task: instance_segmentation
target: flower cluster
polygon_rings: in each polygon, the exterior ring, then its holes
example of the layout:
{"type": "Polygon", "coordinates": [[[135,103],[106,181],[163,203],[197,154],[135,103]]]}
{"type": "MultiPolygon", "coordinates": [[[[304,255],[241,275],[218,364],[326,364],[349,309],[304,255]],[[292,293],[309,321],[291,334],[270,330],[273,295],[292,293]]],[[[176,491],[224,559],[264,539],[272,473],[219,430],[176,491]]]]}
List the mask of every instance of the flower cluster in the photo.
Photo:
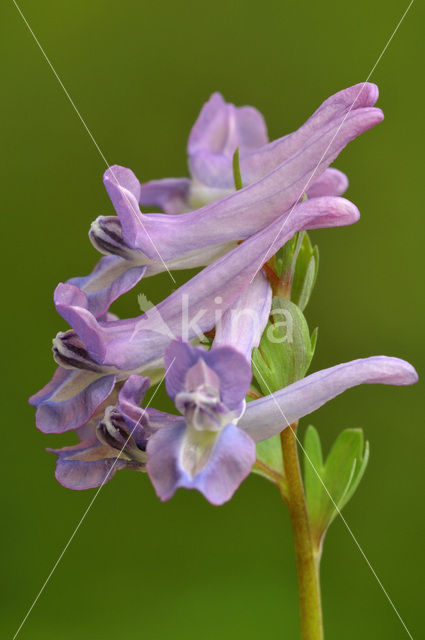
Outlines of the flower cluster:
{"type": "Polygon", "coordinates": [[[254,467],[258,445],[352,386],[366,383],[411,384],[417,379],[414,369],[401,359],[378,356],[344,363],[304,377],[314,351],[302,312],[314,283],[317,264],[305,230],[353,224],[360,218],[356,205],[341,197],[349,184],[345,175],[330,165],[347,143],[383,120],[382,111],[374,106],[378,96],[376,85],[364,84],[345,89],[327,99],[297,131],[269,143],[263,116],[253,107],[234,107],[217,93],[205,104],[188,138],[189,178],[155,180],[142,185],[131,170],[114,165],[105,172],[104,183],[117,215],[97,217],[88,233],[93,246],[103,255],[90,275],[59,284],[54,293],[55,307],[71,328],[53,338],[53,351],[58,367],[51,381],[29,400],[36,408],[36,425],[43,433],[77,432],[81,443],[57,450],[56,478],[67,488],[82,489],[100,486],[124,467],[146,471],[160,499],[168,500],[179,487],[197,489],[214,505],[227,501],[254,467]],[[112,302],[146,278],[162,271],[203,267],[196,275],[153,308],[134,318],[120,320],[109,311],[112,302]],[[156,384],[165,376],[166,391],[176,406],[176,415],[140,405],[149,384],[156,384]],[[267,330],[280,328],[274,317],[277,307],[293,325],[294,341],[283,338],[268,354],[264,342],[267,330]],[[157,208],[161,213],[142,213],[142,209],[157,208]]]}

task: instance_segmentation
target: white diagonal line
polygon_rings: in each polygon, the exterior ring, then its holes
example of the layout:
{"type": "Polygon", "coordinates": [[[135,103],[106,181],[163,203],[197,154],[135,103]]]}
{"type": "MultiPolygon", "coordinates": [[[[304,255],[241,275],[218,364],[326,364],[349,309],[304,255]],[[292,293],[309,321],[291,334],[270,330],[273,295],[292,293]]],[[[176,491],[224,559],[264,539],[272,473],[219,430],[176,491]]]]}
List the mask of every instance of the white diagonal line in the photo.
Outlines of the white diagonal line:
{"type": "Polygon", "coordinates": [[[16,639],[26,621],[50,580],[52,576],[81,526],[103,487],[109,478],[126,446],[140,423],[163,381],[174,362],[175,358],[173,359],[165,372],[154,391],[151,398],[145,407],[144,407],[140,417],[131,432],[117,456],[115,460],[98,489],[93,497],[63,549],[39,591],[14,635],[12,640],[16,639]]]}
{"type": "Polygon", "coordinates": [[[291,431],[296,439],[297,442],[322,485],[325,491],[353,540],[383,592],[406,632],[411,640],[413,640],[413,637],[410,632],[395,605],[370,562],[364,551],[333,498],[320,475],[288,420],[284,414],[272,391],[270,389],[266,381],[254,361],[251,361],[268,390],[270,395],[278,410],[282,416],[287,426],[291,431]]]}
{"type": "Polygon", "coordinates": [[[312,173],[300,193],[289,213],[275,237],[271,243],[254,275],[253,276],[250,282],[252,282],[255,277],[267,260],[271,253],[274,245],[277,239],[281,233],[303,195],[306,191],[316,173],[319,166],[338,134],[352,110],[354,105],[363,91],[366,84],[369,80],[381,59],[402,23],[408,12],[413,4],[414,0],[411,0],[381,52],[354,100],[351,105],[334,135],[326,148],[312,173]]]}
{"type": "MultiPolygon", "coordinates": [[[[120,184],[109,164],[105,156],[96,140],[66,88],[31,27],[28,22],[21,9],[15,0],[12,1],[23,20],[51,70],[59,83],[70,103],[100,155],[106,166],[110,171],[116,183],[120,184]]],[[[125,199],[138,224],[140,224],[147,237],[165,269],[175,284],[176,281],[162,257],[152,238],[146,228],[140,216],[133,206],[124,192],[123,194],[125,199]]]]}

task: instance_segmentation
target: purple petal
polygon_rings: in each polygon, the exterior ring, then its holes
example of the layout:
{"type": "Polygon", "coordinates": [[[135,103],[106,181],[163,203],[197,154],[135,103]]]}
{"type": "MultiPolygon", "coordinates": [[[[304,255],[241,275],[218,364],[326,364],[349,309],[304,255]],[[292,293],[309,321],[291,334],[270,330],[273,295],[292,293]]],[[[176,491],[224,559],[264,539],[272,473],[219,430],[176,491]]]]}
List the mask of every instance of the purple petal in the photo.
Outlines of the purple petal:
{"type": "MultiPolygon", "coordinates": [[[[261,178],[302,150],[307,149],[313,140],[322,136],[326,131],[329,135],[323,141],[320,154],[315,160],[316,164],[332,138],[338,130],[337,137],[341,136],[345,141],[339,149],[334,158],[348,141],[344,132],[348,122],[353,117],[359,125],[355,134],[354,130],[351,137],[355,137],[378,122],[368,123],[368,113],[377,100],[378,92],[376,85],[369,83],[361,83],[339,92],[327,99],[299,129],[293,133],[272,142],[255,151],[242,155],[240,163],[243,184],[247,185],[261,178]],[[365,121],[361,123],[364,115],[365,121]]],[[[222,158],[218,157],[216,163],[210,153],[198,152],[191,160],[191,166],[192,174],[197,176],[198,180],[206,185],[223,188],[233,187],[233,175],[231,165],[225,168],[222,158]]],[[[316,171],[319,176],[321,171],[316,171]]]]}
{"type": "Polygon", "coordinates": [[[156,207],[161,209],[164,213],[171,214],[178,214],[188,210],[188,199],[191,181],[186,178],[170,178],[168,179],[156,180],[141,184],[140,198],[139,202],[142,207],[156,207]]]}
{"type": "Polygon", "coordinates": [[[219,391],[221,399],[228,409],[232,411],[240,407],[241,401],[243,401],[249,388],[252,376],[250,365],[244,356],[231,346],[221,346],[209,351],[199,347],[194,347],[187,343],[175,339],[165,351],[164,365],[167,372],[166,377],[166,385],[167,393],[173,400],[178,393],[186,390],[186,382],[188,373],[201,358],[211,370],[217,374],[220,385],[219,391]]]}
{"type": "Polygon", "coordinates": [[[304,146],[298,147],[291,156],[280,164],[274,164],[266,176],[227,197],[192,212],[166,217],[162,214],[141,214],[136,200],[128,190],[105,177],[105,185],[120,219],[124,239],[128,246],[141,251],[154,261],[175,259],[193,251],[227,242],[246,238],[264,228],[291,207],[313,181],[317,180],[346,144],[361,133],[382,120],[381,110],[368,107],[351,111],[347,117],[341,116],[326,127],[322,128],[315,137],[306,139],[304,146]]]}
{"type": "Polygon", "coordinates": [[[51,382],[46,385],[42,390],[30,398],[30,403],[37,407],[36,418],[36,424],[39,430],[45,433],[60,433],[80,427],[90,420],[102,404],[108,399],[114,388],[115,380],[115,375],[105,375],[99,377],[91,372],[78,370],[68,370],[58,367],[51,382]]]}
{"type": "Polygon", "coordinates": [[[112,302],[131,289],[138,283],[143,276],[146,270],[146,266],[134,266],[128,261],[117,256],[104,256],[99,262],[93,271],[89,276],[72,278],[67,282],[77,287],[86,294],[87,300],[87,307],[96,318],[102,315],[109,309],[112,302]]]}
{"type": "Polygon", "coordinates": [[[58,455],[55,474],[56,478],[64,487],[75,490],[83,490],[101,486],[110,480],[117,471],[128,466],[132,466],[130,462],[123,459],[117,459],[117,451],[112,448],[100,443],[95,436],[89,440],[84,441],[74,446],[65,447],[61,449],[46,449],[52,453],[58,455]]]}
{"type": "Polygon", "coordinates": [[[268,143],[267,129],[262,114],[256,109],[250,106],[236,107],[230,103],[226,103],[220,93],[214,93],[203,107],[197,120],[193,127],[189,138],[187,151],[190,158],[199,151],[205,151],[232,159],[234,153],[237,147],[244,153],[258,148],[268,143]]]}
{"type": "Polygon", "coordinates": [[[150,382],[148,377],[144,377],[137,375],[131,375],[126,381],[119,393],[118,400],[118,406],[120,411],[123,415],[129,429],[133,429],[135,424],[141,424],[146,421],[148,417],[146,414],[146,420],[142,420],[145,417],[146,411],[139,406],[149,386],[150,382]]]}
{"type": "MultiPolygon", "coordinates": [[[[93,345],[97,344],[97,330],[98,324],[96,318],[88,309],[88,302],[86,294],[74,285],[60,283],[56,288],[54,294],[54,300],[57,311],[74,329],[86,345],[93,359],[101,361],[103,355],[102,351],[94,353],[93,345]]],[[[104,323],[115,326],[118,322],[104,323]]]]}
{"type": "Polygon", "coordinates": [[[185,431],[185,424],[178,427],[168,428],[158,431],[149,441],[147,449],[148,456],[147,471],[158,496],[163,501],[170,499],[178,488],[197,489],[214,505],[222,504],[230,499],[240,484],[249,474],[256,457],[255,446],[253,440],[237,427],[233,425],[226,426],[218,437],[206,466],[192,478],[183,468],[181,462],[181,452],[185,431]]]}
{"type": "Polygon", "coordinates": [[[308,198],[312,198],[326,196],[340,196],[348,189],[348,177],[342,172],[333,168],[327,168],[317,180],[311,182],[311,186],[308,188],[306,193],[308,198]]]}
{"type": "Polygon", "coordinates": [[[171,271],[185,269],[190,269],[208,265],[227,253],[237,246],[237,241],[230,242],[221,244],[192,251],[172,260],[167,261],[165,267],[163,262],[157,261],[147,265],[145,278],[165,271],[167,267],[171,271]]]}
{"type": "Polygon", "coordinates": [[[397,358],[382,356],[369,357],[371,358],[360,359],[338,365],[312,374],[271,395],[248,403],[246,412],[239,422],[239,426],[243,429],[257,442],[267,439],[278,433],[290,424],[311,413],[333,398],[350,388],[362,384],[410,385],[417,381],[417,374],[414,368],[408,363],[397,358]]]}
{"type": "Polygon", "coordinates": [[[136,375],[131,375],[125,383],[119,393],[119,404],[124,412],[126,407],[130,409],[134,406],[139,406],[149,386],[149,378],[136,375]]]}
{"type": "Polygon", "coordinates": [[[355,205],[341,198],[316,198],[296,205],[290,216],[286,213],[263,231],[250,238],[195,276],[155,307],[153,314],[149,312],[138,318],[106,323],[97,321],[84,307],[84,296],[70,285],[58,285],[55,297],[58,311],[77,332],[95,361],[115,366],[121,369],[136,369],[162,356],[165,349],[174,337],[182,336],[186,341],[208,330],[215,326],[217,314],[227,310],[242,293],[265,261],[290,239],[296,231],[307,229],[351,224],[357,220],[359,215],[355,205]]]}
{"type": "Polygon", "coordinates": [[[221,346],[206,353],[205,358],[207,365],[216,372],[220,380],[220,395],[223,402],[231,411],[239,409],[248,391],[251,382],[252,374],[250,364],[244,356],[232,347],[221,346]]]}
{"type": "Polygon", "coordinates": [[[92,223],[89,235],[91,242],[96,249],[108,256],[101,260],[103,270],[99,273],[94,272],[85,279],[72,279],[67,283],[75,284],[86,291],[95,289],[99,289],[99,285],[106,286],[127,272],[126,278],[131,278],[127,289],[134,285],[139,278],[143,275],[147,277],[165,271],[167,267],[171,270],[193,268],[206,265],[212,262],[222,255],[236,246],[236,241],[206,247],[200,250],[195,250],[170,260],[166,266],[157,255],[155,262],[151,262],[142,251],[127,246],[123,238],[121,224],[117,216],[100,216],[92,223]],[[103,285],[98,277],[102,277],[103,285]]]}
{"type": "Polygon", "coordinates": [[[212,349],[224,345],[233,346],[246,357],[250,363],[251,359],[252,349],[258,345],[268,321],[271,307],[272,293],[271,287],[265,275],[260,271],[249,286],[245,288],[243,292],[231,307],[223,315],[216,324],[216,332],[212,349]]]}
{"type": "Polygon", "coordinates": [[[187,372],[192,368],[205,352],[198,347],[194,347],[188,343],[180,340],[173,340],[166,350],[164,357],[164,368],[166,372],[165,382],[167,393],[173,401],[178,393],[185,390],[185,383],[187,372]]]}
{"type": "Polygon", "coordinates": [[[104,180],[107,175],[108,180],[120,185],[133,195],[137,202],[139,202],[141,194],[141,184],[133,172],[129,169],[117,165],[113,165],[108,168],[104,174],[104,180]]]}

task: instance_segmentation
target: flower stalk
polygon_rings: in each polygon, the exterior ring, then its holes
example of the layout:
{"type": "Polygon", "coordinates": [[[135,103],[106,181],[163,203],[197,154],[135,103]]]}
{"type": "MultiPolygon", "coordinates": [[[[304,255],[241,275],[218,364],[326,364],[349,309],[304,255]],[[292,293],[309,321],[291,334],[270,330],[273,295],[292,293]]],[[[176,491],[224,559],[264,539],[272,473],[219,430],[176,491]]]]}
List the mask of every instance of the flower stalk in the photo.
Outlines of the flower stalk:
{"type": "Polygon", "coordinates": [[[323,640],[323,628],[319,572],[320,562],[320,553],[315,547],[311,531],[298,456],[296,435],[297,423],[283,430],[280,436],[281,440],[282,455],[286,480],[286,501],[289,510],[293,531],[295,547],[299,590],[301,640],[323,640]]]}

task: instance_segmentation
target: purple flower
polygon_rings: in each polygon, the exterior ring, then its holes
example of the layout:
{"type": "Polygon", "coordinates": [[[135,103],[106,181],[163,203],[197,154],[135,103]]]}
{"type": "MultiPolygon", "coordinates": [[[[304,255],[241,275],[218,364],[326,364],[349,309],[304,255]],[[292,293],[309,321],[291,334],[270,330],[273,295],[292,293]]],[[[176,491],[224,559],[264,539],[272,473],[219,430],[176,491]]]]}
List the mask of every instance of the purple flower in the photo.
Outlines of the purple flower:
{"type": "Polygon", "coordinates": [[[106,255],[89,276],[69,280],[86,294],[90,311],[99,318],[117,297],[134,286],[142,278],[167,269],[178,269],[208,265],[238,243],[264,228],[292,206],[305,189],[309,198],[341,195],[347,187],[346,177],[337,170],[327,168],[348,142],[382,120],[382,111],[373,107],[378,97],[377,87],[372,84],[354,86],[329,97],[301,128],[292,134],[268,144],[262,116],[252,107],[237,108],[226,103],[219,94],[214,94],[203,110],[190,135],[188,149],[192,180],[182,179],[161,180],[142,185],[129,169],[113,165],[104,175],[104,183],[118,216],[99,217],[92,225],[90,237],[95,247],[106,255]],[[234,193],[232,157],[237,146],[241,149],[241,167],[244,189],[234,193]],[[141,213],[138,206],[159,206],[172,215],[141,213]]]}
{"type": "Polygon", "coordinates": [[[98,486],[111,479],[117,470],[128,467],[143,471],[146,464],[146,446],[147,438],[150,433],[148,419],[143,410],[138,406],[149,384],[148,379],[132,375],[125,384],[119,394],[117,407],[108,406],[102,419],[93,420],[79,430],[81,442],[76,445],[49,451],[58,455],[55,477],[63,486],[73,489],[85,489],[98,486]]]}
{"type": "Polygon", "coordinates": [[[119,393],[117,406],[106,408],[104,417],[93,420],[83,428],[81,444],[55,451],[59,456],[56,472],[57,479],[67,487],[78,489],[99,486],[117,470],[126,467],[147,471],[157,493],[162,500],[169,500],[178,488],[197,489],[213,504],[219,505],[228,500],[251,471],[256,458],[256,443],[276,435],[290,424],[312,412],[337,395],[356,385],[374,383],[403,385],[415,383],[418,377],[412,366],[402,360],[381,356],[351,361],[313,374],[275,393],[246,404],[245,399],[251,380],[250,358],[253,347],[257,345],[270,311],[270,294],[268,282],[260,272],[251,287],[247,288],[232,309],[225,312],[219,322],[215,340],[210,352],[175,339],[165,351],[166,390],[182,417],[150,409],[140,409],[138,405],[147,387],[147,379],[132,374],[119,393]]]}
{"type": "Polygon", "coordinates": [[[168,500],[179,487],[199,490],[212,504],[220,504],[229,499],[242,481],[250,472],[256,457],[254,440],[235,425],[244,409],[246,396],[251,380],[251,369],[245,357],[232,347],[223,346],[208,352],[177,341],[171,344],[166,353],[165,364],[168,370],[166,381],[167,392],[184,418],[183,423],[161,427],[148,442],[147,452],[148,456],[147,471],[158,495],[163,500],[168,500]]]}
{"type": "MultiPolygon", "coordinates": [[[[55,302],[58,311],[75,330],[58,334],[54,341],[54,355],[59,365],[69,370],[60,369],[52,381],[29,401],[37,406],[37,427],[46,432],[59,432],[77,428],[85,423],[107,399],[117,381],[124,380],[134,372],[150,376],[161,367],[165,349],[175,337],[183,336],[187,341],[214,327],[218,316],[231,309],[251,282],[270,248],[275,252],[298,231],[303,229],[336,226],[354,223],[360,217],[355,206],[341,197],[322,197],[297,204],[290,216],[286,213],[263,231],[255,235],[202,271],[150,311],[139,317],[119,321],[97,320],[90,310],[86,294],[74,285],[60,284],[55,291],[55,302]]],[[[259,293],[258,300],[266,300],[268,293],[259,293]]]]}
{"type": "MultiPolygon", "coordinates": [[[[151,381],[157,381],[163,368],[163,352],[159,347],[150,359],[143,359],[141,364],[132,369],[121,369],[96,363],[90,358],[84,345],[73,330],[64,333],[60,332],[53,341],[53,351],[59,366],[52,380],[40,391],[30,398],[30,403],[37,407],[36,416],[36,426],[45,433],[59,433],[79,428],[87,422],[103,414],[105,406],[114,402],[114,392],[116,395],[116,385],[127,379],[131,374],[141,373],[150,377],[151,381]]],[[[217,336],[214,344],[223,343],[231,344],[233,337],[238,338],[238,348],[250,358],[252,345],[257,346],[268,317],[271,301],[271,291],[267,280],[260,271],[251,286],[246,288],[233,307],[227,310],[219,324],[219,331],[223,332],[223,337],[217,336]]],[[[173,334],[163,320],[156,307],[147,313],[158,334],[150,336],[164,338],[167,345],[179,332],[173,334]],[[159,334],[162,322],[164,327],[163,334],[159,334]]],[[[219,318],[219,314],[211,312],[215,321],[219,318]]]]}
{"type": "Polygon", "coordinates": [[[327,402],[351,387],[368,384],[410,385],[416,383],[418,378],[416,371],[409,363],[399,358],[383,356],[375,356],[367,358],[359,359],[337,365],[312,374],[294,383],[275,393],[251,402],[247,405],[247,409],[240,422],[240,426],[257,442],[263,441],[275,435],[288,425],[313,412],[327,402]]]}
{"type": "Polygon", "coordinates": [[[113,396],[115,389],[116,375],[105,373],[100,375],[90,370],[78,369],[67,369],[59,366],[56,370],[51,381],[37,393],[30,397],[29,402],[37,408],[36,415],[36,425],[43,433],[60,433],[65,431],[77,429],[99,415],[103,415],[104,405],[114,403],[113,396]]]}
{"type": "MultiPolygon", "coordinates": [[[[154,311],[135,318],[114,322],[98,321],[90,311],[86,296],[76,286],[59,284],[55,292],[56,309],[72,327],[86,347],[88,355],[94,363],[130,370],[136,369],[161,356],[173,337],[183,336],[187,341],[195,337],[197,331],[208,331],[214,327],[217,311],[224,311],[232,305],[250,283],[262,266],[262,262],[273,254],[300,230],[353,224],[360,217],[357,208],[346,199],[335,197],[321,197],[298,204],[289,216],[287,211],[274,222],[210,265],[156,306],[154,311]],[[163,330],[157,325],[160,317],[169,331],[163,330]],[[185,315],[189,326],[184,326],[185,315]]],[[[57,349],[61,349],[61,337],[57,342],[57,349]]],[[[87,360],[87,367],[93,365],[87,360]]]]}
{"type": "MultiPolygon", "coordinates": [[[[234,191],[232,161],[235,150],[239,147],[243,182],[247,185],[263,177],[270,171],[299,151],[319,133],[324,131],[334,121],[345,116],[350,108],[355,110],[373,106],[378,98],[377,86],[368,83],[364,86],[359,84],[337,93],[325,101],[302,127],[295,132],[269,144],[266,126],[262,114],[252,107],[237,107],[224,101],[220,93],[214,93],[204,106],[190,134],[187,149],[191,179],[168,179],[149,182],[140,186],[139,201],[143,207],[156,206],[171,214],[193,210],[230,194],[234,191]]],[[[318,195],[342,195],[348,186],[347,176],[332,168],[324,173],[318,172],[313,176],[307,195],[311,197],[318,195]]]]}
{"type": "MultiPolygon", "coordinates": [[[[219,505],[228,500],[250,472],[256,457],[255,444],[276,435],[290,424],[315,410],[340,393],[356,385],[376,383],[402,385],[413,384],[418,379],[415,370],[403,360],[381,356],[351,361],[313,374],[275,393],[245,405],[245,398],[251,382],[250,356],[268,317],[270,303],[260,304],[249,287],[234,310],[243,310],[243,305],[250,309],[259,311],[261,320],[258,326],[243,317],[239,332],[230,331],[234,319],[227,311],[222,318],[223,326],[210,352],[175,339],[165,352],[166,389],[182,417],[147,408],[143,410],[138,406],[148,385],[148,380],[132,374],[119,392],[117,406],[107,406],[103,418],[93,419],[78,431],[82,441],[79,445],[52,451],[58,455],[56,477],[64,486],[75,489],[84,489],[104,484],[119,469],[127,467],[147,471],[157,493],[162,500],[169,500],[178,488],[197,489],[213,504],[219,505]]],[[[252,290],[264,286],[265,279],[260,273],[252,290]]]]}
{"type": "MultiPolygon", "coordinates": [[[[218,324],[221,329],[216,336],[213,350],[209,352],[180,344],[180,357],[176,358],[172,352],[167,363],[167,389],[184,415],[190,416],[191,392],[197,393],[197,366],[187,377],[189,396],[173,393],[187,366],[187,358],[198,361],[199,376],[205,375],[205,386],[212,389],[217,380],[216,374],[205,365],[202,356],[224,378],[223,398],[215,401],[204,388],[206,394],[201,412],[193,405],[192,422],[201,428],[218,430],[222,420],[238,417],[244,406],[244,400],[251,377],[250,367],[243,354],[250,360],[253,347],[258,345],[269,316],[271,304],[271,288],[263,273],[258,273],[251,287],[246,289],[233,308],[224,313],[218,324]],[[234,393],[242,386],[239,401],[234,401],[234,393]],[[232,369],[234,364],[238,368],[235,374],[232,369]],[[233,343],[240,351],[230,348],[233,343]],[[220,416],[218,424],[215,417],[219,412],[220,416]],[[229,345],[224,351],[221,345],[229,345]]],[[[78,429],[82,442],[75,446],[53,451],[59,455],[56,472],[56,476],[61,483],[70,488],[81,489],[104,484],[105,474],[109,480],[115,471],[126,466],[143,470],[145,466],[147,440],[158,428],[184,426],[183,419],[148,408],[141,410],[139,404],[148,386],[148,379],[132,374],[119,392],[116,385],[107,401],[109,405],[117,402],[117,406],[105,406],[106,400],[87,423],[78,429]]],[[[54,413],[50,420],[45,418],[44,429],[51,424],[63,430],[64,422],[56,422],[54,413]]],[[[52,411],[51,405],[41,405],[39,411],[52,411]]],[[[84,399],[78,399],[77,407],[84,407],[84,399]]],[[[75,351],[70,350],[70,355],[75,357],[75,351]]],[[[61,417],[66,421],[66,413],[61,417]]]]}
{"type": "Polygon", "coordinates": [[[122,467],[147,472],[160,499],[168,501],[179,487],[198,490],[215,506],[227,501],[250,472],[256,458],[256,444],[271,437],[347,389],[357,385],[374,383],[404,385],[416,383],[417,373],[406,361],[380,356],[357,360],[319,371],[276,392],[246,404],[245,399],[250,386],[252,348],[258,346],[270,315],[272,292],[262,265],[299,231],[350,224],[359,220],[356,206],[341,197],[348,184],[345,175],[329,166],[348,142],[382,120],[382,111],[373,107],[379,94],[374,84],[353,86],[327,99],[299,130],[269,144],[262,114],[250,107],[235,107],[215,93],[203,109],[189,137],[188,150],[191,178],[154,181],[142,186],[130,170],[115,165],[104,174],[104,183],[118,216],[98,217],[90,231],[91,242],[104,256],[90,275],[57,286],[54,297],[57,310],[72,328],[57,335],[53,342],[54,357],[59,366],[51,382],[29,400],[37,407],[37,427],[46,433],[76,430],[81,443],[51,451],[57,455],[56,478],[65,486],[76,490],[102,486],[122,467]],[[107,312],[111,303],[141,280],[162,270],[202,266],[206,267],[159,304],[138,317],[120,320],[107,312]],[[139,407],[150,382],[155,382],[165,367],[166,390],[180,415],[139,407]],[[239,151],[243,188],[235,192],[232,161],[236,147],[239,151]],[[216,336],[210,350],[191,344],[213,328],[216,336]],[[165,213],[142,213],[139,206],[159,206],[165,213]],[[308,199],[299,201],[304,191],[308,199]]]}
{"type": "Polygon", "coordinates": [[[61,449],[47,449],[58,456],[55,476],[62,485],[71,489],[87,489],[102,485],[109,481],[119,469],[130,468],[139,471],[145,471],[147,457],[146,448],[148,438],[155,432],[158,421],[162,424],[165,416],[169,425],[179,419],[156,410],[142,409],[139,405],[149,385],[149,379],[132,374],[124,384],[117,397],[117,404],[106,407],[103,416],[92,420],[78,430],[81,442],[77,445],[65,447],[61,449]]]}
{"type": "Polygon", "coordinates": [[[352,361],[315,373],[275,394],[250,402],[244,411],[243,398],[248,389],[250,380],[250,366],[233,347],[220,347],[210,352],[205,352],[182,343],[175,342],[166,351],[166,362],[171,367],[167,379],[167,391],[185,418],[185,423],[165,426],[154,433],[147,446],[147,471],[159,497],[167,501],[179,487],[199,490],[213,504],[221,504],[229,499],[250,471],[255,460],[255,443],[277,434],[293,422],[310,413],[343,391],[356,385],[373,383],[403,385],[411,384],[417,381],[416,371],[409,364],[399,359],[381,356],[352,361]]]}

